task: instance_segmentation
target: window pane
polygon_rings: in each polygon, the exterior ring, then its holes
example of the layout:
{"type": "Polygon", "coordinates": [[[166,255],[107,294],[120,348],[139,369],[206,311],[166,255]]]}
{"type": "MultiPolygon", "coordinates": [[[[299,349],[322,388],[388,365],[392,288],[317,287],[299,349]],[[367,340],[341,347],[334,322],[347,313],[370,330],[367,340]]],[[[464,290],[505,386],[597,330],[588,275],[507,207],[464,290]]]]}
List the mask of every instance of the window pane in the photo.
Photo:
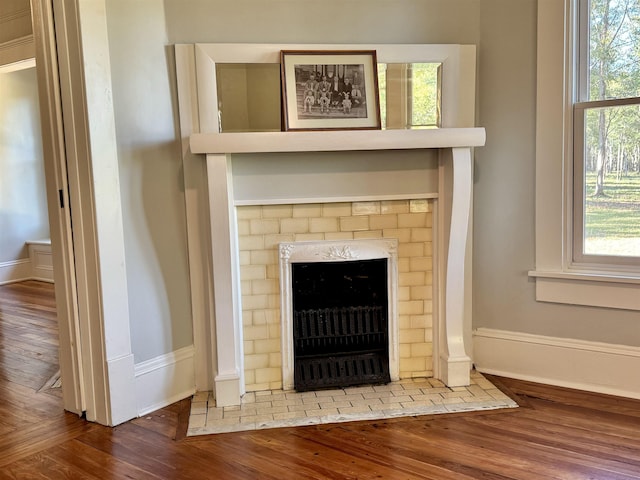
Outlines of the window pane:
{"type": "Polygon", "coordinates": [[[600,100],[640,96],[640,72],[638,59],[640,58],[640,0],[589,0],[589,7],[589,80],[588,85],[589,91],[588,96],[589,100],[600,100]]]}
{"type": "Polygon", "coordinates": [[[584,254],[640,257],[640,105],[629,105],[624,106],[590,109],[586,111],[585,125],[584,180],[584,211],[583,246],[584,254]]]}

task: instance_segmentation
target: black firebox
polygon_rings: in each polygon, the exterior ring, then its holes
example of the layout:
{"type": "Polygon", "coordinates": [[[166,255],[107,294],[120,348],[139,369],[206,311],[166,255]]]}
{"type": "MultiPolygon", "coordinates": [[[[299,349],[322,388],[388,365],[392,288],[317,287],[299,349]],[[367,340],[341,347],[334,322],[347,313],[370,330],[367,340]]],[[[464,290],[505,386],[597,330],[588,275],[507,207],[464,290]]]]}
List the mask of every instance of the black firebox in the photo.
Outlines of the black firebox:
{"type": "Polygon", "coordinates": [[[390,382],[389,366],[387,260],[383,259],[292,264],[294,360],[294,388],[298,391],[304,391],[367,384],[379,384],[390,382]]]}

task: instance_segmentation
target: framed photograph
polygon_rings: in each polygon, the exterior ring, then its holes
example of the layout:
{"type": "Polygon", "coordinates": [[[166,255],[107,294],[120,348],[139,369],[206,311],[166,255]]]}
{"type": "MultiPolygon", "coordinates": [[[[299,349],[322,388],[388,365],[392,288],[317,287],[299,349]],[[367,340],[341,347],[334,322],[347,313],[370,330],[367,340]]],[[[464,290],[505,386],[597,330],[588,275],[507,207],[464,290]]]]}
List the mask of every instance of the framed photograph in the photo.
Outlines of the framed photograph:
{"type": "Polygon", "coordinates": [[[372,50],[318,51],[292,51],[282,50],[281,57],[284,126],[286,131],[305,130],[381,129],[378,89],[376,52],[372,50]]]}

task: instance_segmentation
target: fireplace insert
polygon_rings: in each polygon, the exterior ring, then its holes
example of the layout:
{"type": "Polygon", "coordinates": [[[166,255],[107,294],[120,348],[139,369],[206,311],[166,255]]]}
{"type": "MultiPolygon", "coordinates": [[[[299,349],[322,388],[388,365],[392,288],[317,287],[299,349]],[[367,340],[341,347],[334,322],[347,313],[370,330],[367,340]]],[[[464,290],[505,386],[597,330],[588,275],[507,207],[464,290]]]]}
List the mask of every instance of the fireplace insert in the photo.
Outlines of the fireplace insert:
{"type": "Polygon", "coordinates": [[[292,263],[294,361],[294,388],[298,391],[343,387],[356,385],[386,383],[390,381],[389,364],[387,259],[382,259],[356,261],[299,263],[292,263]]]}

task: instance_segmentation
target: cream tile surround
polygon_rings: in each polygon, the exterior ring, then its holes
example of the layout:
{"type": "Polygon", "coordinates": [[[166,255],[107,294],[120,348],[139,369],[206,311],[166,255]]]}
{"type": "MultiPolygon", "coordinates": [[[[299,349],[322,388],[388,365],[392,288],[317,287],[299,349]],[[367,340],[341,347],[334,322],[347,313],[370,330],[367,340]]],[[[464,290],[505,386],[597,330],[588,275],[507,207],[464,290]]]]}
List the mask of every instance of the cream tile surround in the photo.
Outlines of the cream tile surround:
{"type": "Polygon", "coordinates": [[[398,298],[399,378],[429,377],[433,375],[433,246],[433,201],[411,200],[354,202],[343,203],[237,207],[239,239],[245,386],[247,392],[282,389],[281,326],[278,243],[293,242],[304,240],[336,240],[374,238],[393,238],[398,240],[398,298]],[[336,225],[328,230],[311,232],[311,226],[323,224],[336,225]]]}

